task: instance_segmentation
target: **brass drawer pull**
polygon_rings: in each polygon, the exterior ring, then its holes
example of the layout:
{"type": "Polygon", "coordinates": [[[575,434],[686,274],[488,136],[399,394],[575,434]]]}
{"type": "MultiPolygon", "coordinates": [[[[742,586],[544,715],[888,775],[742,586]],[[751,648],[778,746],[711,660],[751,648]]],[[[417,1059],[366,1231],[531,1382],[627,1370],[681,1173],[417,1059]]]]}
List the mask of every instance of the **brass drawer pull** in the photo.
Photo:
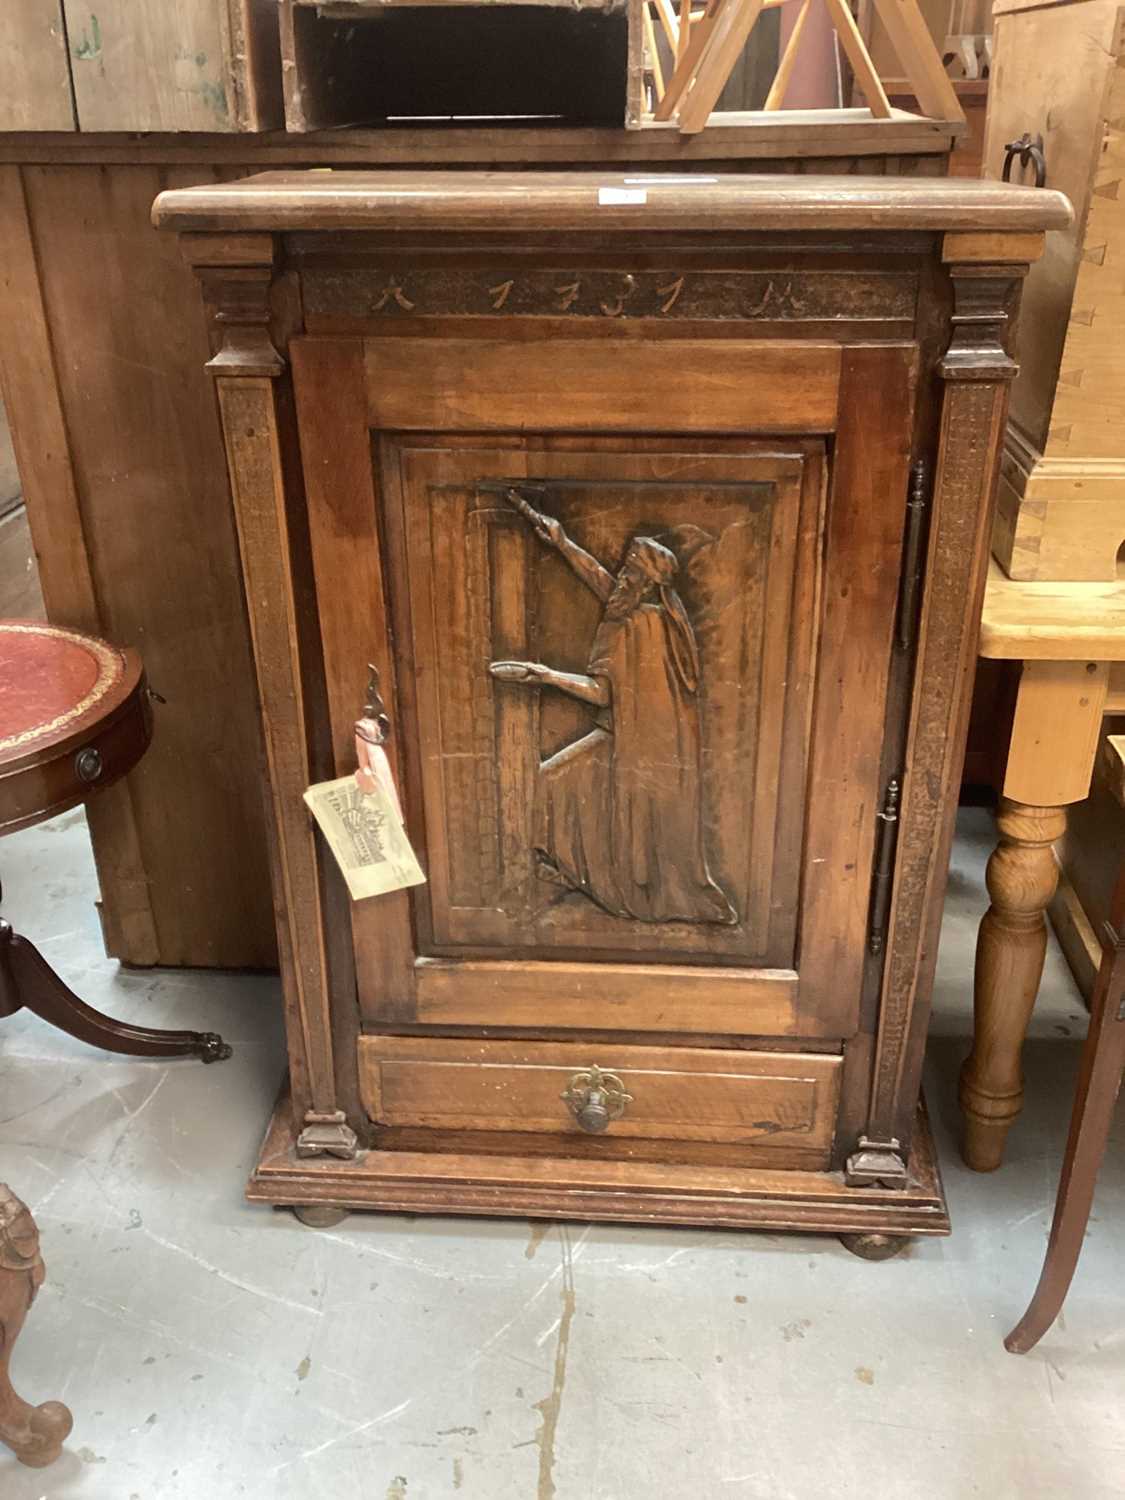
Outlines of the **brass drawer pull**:
{"type": "Polygon", "coordinates": [[[634,1098],[626,1091],[621,1078],[612,1073],[604,1072],[596,1065],[575,1075],[560,1097],[567,1104],[580,1128],[589,1133],[603,1133],[612,1121],[621,1117],[634,1098]]]}

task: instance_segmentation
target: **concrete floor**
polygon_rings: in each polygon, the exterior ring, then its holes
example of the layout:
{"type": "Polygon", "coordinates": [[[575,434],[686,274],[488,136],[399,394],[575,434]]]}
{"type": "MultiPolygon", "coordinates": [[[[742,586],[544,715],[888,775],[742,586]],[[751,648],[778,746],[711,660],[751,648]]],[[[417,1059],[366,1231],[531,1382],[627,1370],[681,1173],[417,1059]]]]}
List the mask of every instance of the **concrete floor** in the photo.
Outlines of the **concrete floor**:
{"type": "Polygon", "coordinates": [[[123,973],[103,957],[93,902],[96,887],[80,812],[3,841],[6,912],[90,1002],[125,1019],[221,1030],[237,1050],[222,1066],[120,1060],[85,1048],[23,1014],[0,1026],[0,1173],[36,1211],[49,1275],[15,1355],[18,1384],[29,1399],[65,1398],[76,1418],[66,1453],[51,1470],[32,1472],[0,1457],[3,1500],[227,1500],[438,1500],[627,1500],[686,1496],[818,1500],[1125,1496],[1125,1286],[1120,1260],[1125,1217],[1125,1130],[1105,1167],[1083,1260],[1064,1316],[1034,1354],[1018,1360],[1000,1345],[1036,1283],[1052,1205],[1084,1015],[1062,960],[1053,949],[1028,1051],[1028,1105],[1000,1174],[978,1178],[962,1169],[953,1146],[955,1077],[968,1032],[967,998],[990,826],[983,813],[964,814],[947,909],[927,1084],[956,1231],[880,1266],[855,1259],[832,1238],[440,1218],[354,1216],[330,1232],[307,1230],[286,1213],[245,1205],[240,1196],[283,1066],[275,980],[184,972],[123,973]]]}

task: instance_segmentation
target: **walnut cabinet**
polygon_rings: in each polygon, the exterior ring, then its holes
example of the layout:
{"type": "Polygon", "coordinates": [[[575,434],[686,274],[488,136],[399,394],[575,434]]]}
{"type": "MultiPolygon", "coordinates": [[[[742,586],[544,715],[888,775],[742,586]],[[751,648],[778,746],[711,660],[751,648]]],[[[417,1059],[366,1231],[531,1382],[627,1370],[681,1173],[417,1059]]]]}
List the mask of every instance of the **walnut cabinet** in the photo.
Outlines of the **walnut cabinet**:
{"type": "Polygon", "coordinates": [[[291,1071],[249,1189],[251,1198],[324,1214],[348,1207],[574,1216],[840,1231],[868,1247],[949,1224],[918,1092],[929,990],[961,756],[1020,281],[1049,227],[1068,222],[1065,199],[1029,189],[948,181],[660,175],[304,172],[163,193],[155,222],[180,231],[206,300],[260,692],[291,1071]],[[351,772],[371,664],[378,670],[407,830],[427,876],[425,885],[352,904],[301,803],[307,784],[351,772]]]}

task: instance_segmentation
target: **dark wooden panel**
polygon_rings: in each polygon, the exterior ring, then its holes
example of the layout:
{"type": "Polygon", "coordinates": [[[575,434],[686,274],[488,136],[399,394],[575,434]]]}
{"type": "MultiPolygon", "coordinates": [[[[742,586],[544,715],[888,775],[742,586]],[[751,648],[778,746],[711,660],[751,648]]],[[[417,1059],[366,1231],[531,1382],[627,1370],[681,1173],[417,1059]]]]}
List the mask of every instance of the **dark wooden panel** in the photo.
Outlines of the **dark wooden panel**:
{"type": "MultiPolygon", "coordinates": [[[[151,904],[156,943],[142,953],[126,942],[117,955],[131,961],[234,967],[275,965],[276,947],[262,817],[263,778],[254,689],[224,456],[210,375],[203,369],[210,352],[194,279],[171,238],[153,233],[148,216],[154,194],[170,181],[208,179],[207,170],[169,174],[138,166],[100,174],[80,168],[27,168],[24,172],[45,316],[56,345],[54,372],[39,379],[55,379],[70,455],[47,443],[27,457],[28,502],[34,530],[53,527],[66,490],[50,478],[67,460],[82,523],[78,537],[66,517],[57,521],[61,548],[83,547],[96,605],[96,620],[80,619],[116,642],[140,650],[152,685],[167,702],[157,706],[153,747],[129,779],[146,898],[151,904]]],[[[103,870],[103,894],[111,915],[129,889],[103,870]]],[[[44,558],[44,592],[55,619],[50,583],[57,570],[59,550],[52,541],[44,558]]],[[[25,333],[19,323],[9,327],[9,342],[19,344],[25,333]]],[[[40,385],[44,406],[55,395],[40,385]]]]}

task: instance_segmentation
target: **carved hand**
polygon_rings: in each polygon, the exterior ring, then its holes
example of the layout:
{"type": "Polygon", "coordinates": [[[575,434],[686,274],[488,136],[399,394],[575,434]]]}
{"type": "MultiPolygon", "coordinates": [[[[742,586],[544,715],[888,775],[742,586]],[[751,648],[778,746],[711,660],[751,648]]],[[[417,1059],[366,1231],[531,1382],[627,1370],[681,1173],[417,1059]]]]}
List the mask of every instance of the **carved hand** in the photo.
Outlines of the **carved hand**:
{"type": "Polygon", "coordinates": [[[540,663],[513,661],[497,661],[490,663],[489,670],[492,676],[500,681],[541,683],[550,676],[550,669],[540,663]]]}
{"type": "Polygon", "coordinates": [[[536,518],[532,523],[536,533],[543,542],[559,548],[567,538],[563,526],[557,518],[541,513],[536,513],[536,518]]]}

